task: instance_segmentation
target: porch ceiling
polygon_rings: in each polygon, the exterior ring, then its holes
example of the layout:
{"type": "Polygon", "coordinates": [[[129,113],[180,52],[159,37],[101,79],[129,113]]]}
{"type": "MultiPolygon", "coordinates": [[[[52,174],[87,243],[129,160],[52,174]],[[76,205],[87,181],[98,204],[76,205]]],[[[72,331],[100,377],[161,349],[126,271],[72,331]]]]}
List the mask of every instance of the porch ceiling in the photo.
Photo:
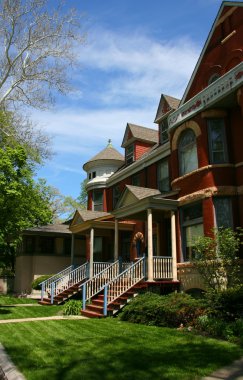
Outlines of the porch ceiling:
{"type": "Polygon", "coordinates": [[[161,216],[168,216],[170,211],[175,211],[179,205],[177,200],[166,199],[159,196],[152,197],[146,198],[139,200],[135,203],[124,206],[118,209],[113,211],[112,214],[118,219],[124,219],[128,218],[136,220],[147,220],[147,210],[150,209],[153,211],[153,220],[161,220],[161,216]]]}

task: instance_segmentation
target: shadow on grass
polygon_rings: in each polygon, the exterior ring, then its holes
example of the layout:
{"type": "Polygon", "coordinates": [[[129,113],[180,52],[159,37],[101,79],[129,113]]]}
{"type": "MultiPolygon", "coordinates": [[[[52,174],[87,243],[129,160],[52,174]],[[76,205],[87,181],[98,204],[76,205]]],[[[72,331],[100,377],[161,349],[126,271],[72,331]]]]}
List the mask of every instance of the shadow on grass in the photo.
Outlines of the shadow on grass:
{"type": "Polygon", "coordinates": [[[174,379],[193,380],[201,378],[217,368],[228,364],[241,355],[238,347],[221,342],[203,338],[185,337],[177,333],[168,340],[169,333],[163,334],[163,329],[157,337],[145,330],[145,336],[131,335],[123,336],[123,330],[119,327],[116,335],[110,334],[107,329],[107,335],[91,335],[85,339],[79,335],[80,324],[76,324],[77,334],[67,339],[58,338],[47,341],[35,341],[35,346],[23,345],[14,345],[8,346],[8,352],[14,361],[24,373],[28,380],[38,380],[47,379],[58,380],[62,379],[69,380],[138,380],[163,379],[170,380],[174,379]],[[169,342],[163,345],[163,339],[169,342]]]}
{"type": "Polygon", "coordinates": [[[0,315],[2,315],[11,314],[12,312],[12,311],[4,307],[3,310],[0,306],[0,315]]]}

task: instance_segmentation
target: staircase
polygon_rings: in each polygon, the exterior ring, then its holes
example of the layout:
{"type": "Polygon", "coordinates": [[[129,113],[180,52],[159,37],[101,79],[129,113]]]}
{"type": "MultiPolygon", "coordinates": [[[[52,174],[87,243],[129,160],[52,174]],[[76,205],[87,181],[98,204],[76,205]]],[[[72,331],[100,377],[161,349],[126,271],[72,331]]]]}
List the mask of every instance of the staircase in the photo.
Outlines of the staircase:
{"type": "Polygon", "coordinates": [[[47,280],[41,283],[42,290],[41,293],[41,301],[39,301],[39,304],[44,305],[61,304],[79,291],[79,287],[81,283],[85,281],[88,276],[89,263],[85,263],[74,270],[72,266],[67,268],[63,271],[53,276],[47,280]]]}
{"type": "MultiPolygon", "coordinates": [[[[92,280],[92,279],[85,283],[81,286],[83,294],[83,309],[80,313],[86,317],[95,318],[101,318],[110,315],[115,315],[122,307],[128,303],[130,299],[136,296],[142,288],[147,287],[144,282],[145,274],[145,259],[141,257],[135,264],[131,265],[125,270],[123,272],[112,278],[96,291],[91,294],[87,292],[87,286],[92,280]],[[90,304],[86,305],[88,300],[92,300],[90,304]]],[[[100,275],[102,275],[101,271],[100,275]]]]}

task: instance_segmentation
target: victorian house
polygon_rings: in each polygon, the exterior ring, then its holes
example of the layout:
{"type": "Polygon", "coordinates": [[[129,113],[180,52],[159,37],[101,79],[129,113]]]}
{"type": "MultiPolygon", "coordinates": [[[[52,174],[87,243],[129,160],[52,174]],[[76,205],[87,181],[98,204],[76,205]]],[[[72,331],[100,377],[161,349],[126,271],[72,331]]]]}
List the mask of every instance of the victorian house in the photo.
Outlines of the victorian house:
{"type": "MultiPolygon", "coordinates": [[[[87,210],[77,210],[67,232],[71,254],[69,272],[62,272],[66,277],[64,297],[56,277],[43,286],[43,298],[46,291],[50,296],[51,302],[58,302],[67,298],[67,288],[72,288],[69,294],[78,290],[82,291],[84,308],[87,315],[106,314],[117,308],[141,287],[157,286],[161,293],[177,289],[188,291],[204,289],[204,284],[193,268],[191,261],[193,254],[193,241],[195,237],[210,234],[214,227],[243,227],[243,15],[243,2],[225,2],[221,6],[183,96],[181,100],[165,94],[161,95],[154,122],[157,126],[153,129],[127,123],[121,147],[124,148],[124,156],[115,149],[109,140],[107,147],[84,164],[83,168],[87,173],[87,183],[88,201],[87,210]],[[94,299],[93,303],[86,308],[86,301],[94,299]],[[71,279],[76,276],[76,283],[71,279]],[[73,264],[79,267],[74,269],[73,264]]],[[[34,233],[26,231],[26,236],[34,233]]]]}

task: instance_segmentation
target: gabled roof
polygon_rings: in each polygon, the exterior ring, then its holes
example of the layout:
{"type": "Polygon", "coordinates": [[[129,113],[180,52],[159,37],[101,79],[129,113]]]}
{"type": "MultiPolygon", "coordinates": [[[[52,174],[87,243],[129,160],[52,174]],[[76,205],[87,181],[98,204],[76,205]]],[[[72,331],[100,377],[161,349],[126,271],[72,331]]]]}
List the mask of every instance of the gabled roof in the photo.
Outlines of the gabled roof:
{"type": "Polygon", "coordinates": [[[221,5],[217,15],[209,33],[196,65],[194,69],[183,96],[180,104],[183,105],[187,97],[189,91],[192,85],[197,72],[202,60],[210,42],[214,32],[216,28],[220,23],[221,16],[224,11],[226,7],[231,7],[231,12],[235,11],[235,7],[243,7],[243,2],[233,1],[223,1],[221,5]]]}
{"type": "Polygon", "coordinates": [[[136,186],[130,185],[126,185],[126,188],[118,202],[116,206],[116,209],[122,207],[126,205],[133,204],[138,201],[147,198],[157,195],[159,195],[162,193],[157,189],[153,189],[136,186]]]}
{"type": "Polygon", "coordinates": [[[158,123],[161,118],[169,112],[172,111],[176,110],[179,107],[180,101],[179,99],[169,96],[170,95],[161,94],[161,96],[155,119],[154,122],[157,123],[158,123]]]}
{"type": "Polygon", "coordinates": [[[112,145],[110,139],[106,148],[105,148],[93,157],[83,165],[83,169],[86,170],[90,163],[92,163],[96,161],[101,161],[105,160],[114,161],[120,161],[122,165],[123,161],[124,163],[124,158],[122,154],[115,149],[112,145]]]}
{"type": "Polygon", "coordinates": [[[142,141],[150,143],[152,145],[158,142],[158,131],[154,129],[148,128],[141,126],[129,123],[127,123],[127,124],[124,136],[121,147],[126,147],[128,143],[132,142],[136,140],[142,141]]]}
{"type": "Polygon", "coordinates": [[[71,225],[83,223],[87,221],[95,220],[98,219],[110,216],[110,214],[106,212],[98,211],[84,210],[78,209],[76,211],[72,222],[71,225]]]}

